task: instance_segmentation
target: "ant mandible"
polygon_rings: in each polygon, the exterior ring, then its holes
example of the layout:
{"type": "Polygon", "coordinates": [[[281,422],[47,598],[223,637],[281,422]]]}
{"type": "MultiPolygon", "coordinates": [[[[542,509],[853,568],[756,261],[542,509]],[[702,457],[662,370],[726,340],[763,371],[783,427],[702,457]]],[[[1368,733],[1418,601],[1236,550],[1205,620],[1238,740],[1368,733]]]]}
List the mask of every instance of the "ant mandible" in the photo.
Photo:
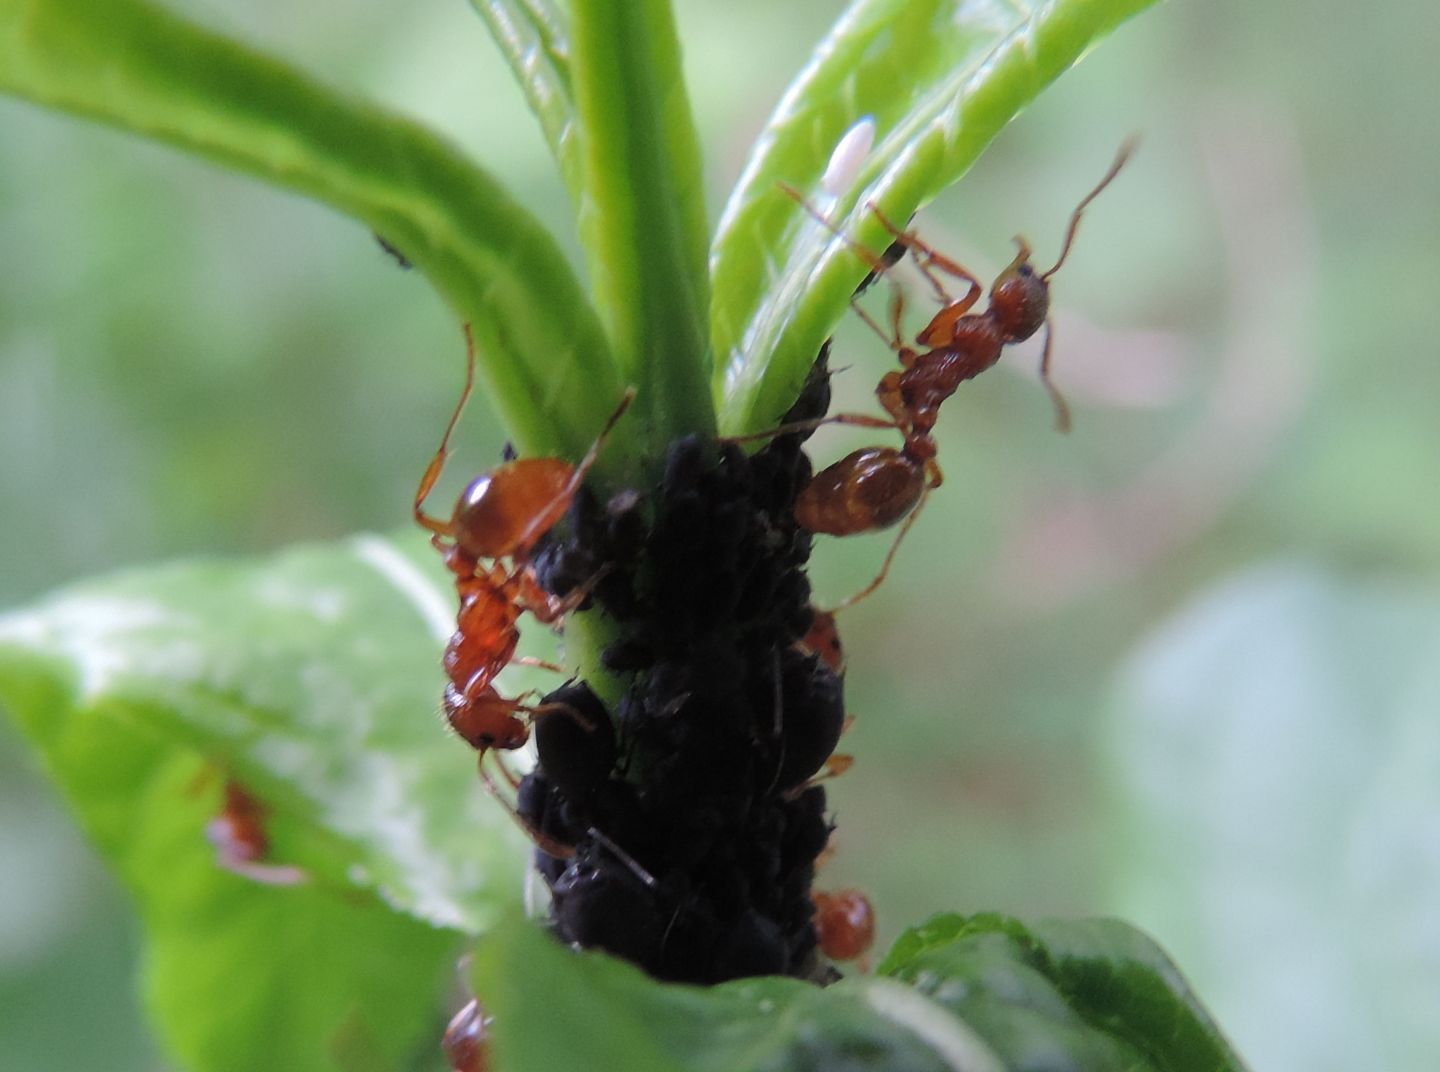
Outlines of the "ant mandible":
{"type": "MultiPolygon", "coordinates": [[[[495,789],[482,764],[488,751],[520,749],[529,739],[529,719],[562,712],[585,723],[586,719],[567,705],[533,706],[501,695],[492,685],[496,676],[514,660],[519,638],[518,619],[527,611],[546,624],[554,624],[588,596],[589,585],[561,601],[542,590],[530,571],[530,559],[538,543],[568,510],[609,434],[636,395],[630,387],[579,465],[557,458],[513,458],[471,481],[460,494],[449,521],[426,514],[422,505],[442,472],[449,450],[449,441],[473,389],[476,358],[472,334],[466,324],[467,370],[464,388],[437,451],[421,478],[412,507],[415,520],[432,534],[431,540],[454,576],[460,602],[456,630],[445,649],[444,664],[449,679],[442,706],[450,727],[480,754],[482,779],[495,789]]],[[[515,780],[502,764],[501,769],[513,786],[515,780]]]]}
{"type": "MultiPolygon", "coordinates": [[[[872,593],[885,579],[898,547],[918,516],[926,494],[943,483],[932,432],[941,405],[963,384],[996,364],[1006,346],[1026,340],[1045,327],[1039,375],[1054,404],[1059,431],[1069,431],[1069,407],[1049,377],[1053,333],[1049,316],[1049,282],[1067,259],[1084,210],[1117,175],[1133,151],[1134,142],[1126,142],[1099,183],[1083,198],[1070,217],[1059,258],[1047,272],[1037,273],[1030,263],[1031,248],[1017,235],[1018,254],[991,284],[987,309],[971,312],[985,288],[974,275],[920,239],[914,232],[895,227],[872,202],[866,205],[894,238],[884,255],[876,254],[837,231],[871,270],[866,282],[890,269],[899,259],[895,249],[908,250],[943,305],[915,339],[918,349],[905,343],[902,333],[903,296],[898,290],[891,306],[891,329],[888,333],[851,299],[857,314],[893,349],[901,366],[883,376],[875,392],[889,420],[842,413],[828,422],[899,429],[905,439],[902,448],[866,447],[855,451],[815,475],[796,501],[796,521],[813,533],[843,536],[884,529],[904,520],[875,580],[833,609],[847,608],[872,593]],[[967,293],[957,301],[945,287],[941,273],[967,282],[967,293]]],[[[789,187],[783,188],[827,227],[834,227],[789,187]]]]}

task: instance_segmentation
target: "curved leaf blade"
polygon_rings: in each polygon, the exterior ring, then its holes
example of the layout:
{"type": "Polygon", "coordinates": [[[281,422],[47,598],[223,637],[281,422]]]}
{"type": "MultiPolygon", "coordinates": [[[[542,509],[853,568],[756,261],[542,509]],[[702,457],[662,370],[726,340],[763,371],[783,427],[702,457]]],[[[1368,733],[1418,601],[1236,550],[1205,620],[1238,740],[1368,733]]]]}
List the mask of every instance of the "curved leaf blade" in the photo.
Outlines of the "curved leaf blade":
{"type": "MultiPolygon", "coordinates": [[[[299,865],[320,883],[338,890],[368,892],[395,910],[436,927],[473,935],[485,929],[501,908],[518,901],[525,839],[480,788],[471,751],[452,737],[437,714],[440,686],[439,649],[453,626],[452,598],[430,549],[417,537],[404,546],[366,535],[332,547],[300,548],[258,563],[195,562],[92,581],[0,618],[0,698],[47,756],[54,776],[106,847],[129,852],[129,813],[142,789],[96,795],[93,784],[104,775],[104,755],[86,744],[119,732],[133,738],[145,761],[157,764],[175,755],[200,756],[220,776],[233,776],[265,803],[277,828],[276,863],[299,865]]],[[[209,861],[213,853],[199,841],[193,851],[209,861]]]]}
{"type": "Polygon", "coordinates": [[[590,1068],[623,1068],[637,1072],[786,1072],[793,1069],[823,1069],[845,1072],[873,1069],[891,1072],[952,1072],[956,1068],[1000,1072],[984,1044],[957,1025],[944,1022],[944,1011],[916,995],[917,1014],[908,991],[886,980],[849,980],[825,989],[789,978],[757,978],[706,988],[659,984],[625,962],[597,953],[571,953],[525,920],[516,919],[487,934],[475,952],[472,979],[482,1005],[494,1016],[494,1039],[500,1066],[512,1072],[532,1072],[590,1068]],[[955,1064],[954,1054],[962,1052],[979,1059],[973,1064],[955,1064]]]}
{"type": "Polygon", "coordinates": [[[84,827],[132,894],[146,929],[146,982],[150,1007],[172,1051],[196,1072],[240,1072],[256,1068],[380,1071],[405,1066],[437,1043],[439,1002],[463,935],[477,933],[518,899],[525,841],[477,785],[471,753],[448,735],[434,714],[439,640],[450,615],[443,578],[389,542],[364,536],[339,547],[302,549],[259,564],[198,562],[93,581],[0,619],[0,703],[15,716],[84,827]],[[226,778],[234,778],[264,804],[270,847],[264,865],[304,872],[298,885],[265,885],[221,869],[206,836],[226,778]]]}
{"type": "Polygon", "coordinates": [[[593,1067],[622,1067],[650,1072],[727,1072],[732,1069],[955,1070],[990,1072],[1040,1068],[1081,1072],[1223,1072],[1243,1069],[1162,953],[1138,932],[1110,920],[1028,926],[1002,917],[940,917],[898,945],[885,976],[857,976],[823,988],[785,977],[743,980],[706,989],[659,984],[628,965],[597,953],[573,954],[521,919],[508,922],[487,933],[476,952],[472,976],[479,999],[492,1015],[499,1063],[514,1072],[593,1067]]]}
{"type": "Polygon", "coordinates": [[[471,0],[472,6],[483,19],[512,72],[541,128],[572,198],[578,202],[582,195],[582,173],[575,133],[575,105],[571,83],[569,30],[563,17],[544,0],[471,0]]]}
{"type": "Polygon", "coordinates": [[[879,973],[908,982],[974,1024],[1013,1067],[1030,1067],[1045,1051],[1065,1052],[1074,1062],[1060,1067],[1101,1070],[1117,1068],[1153,1069],[1157,1072],[1242,1072],[1244,1066],[1168,957],[1154,942],[1131,926],[1115,920],[1044,921],[1030,925],[1002,915],[961,916],[943,915],[902,936],[881,967],[879,973]]]}
{"type": "Polygon", "coordinates": [[[140,0],[99,0],[79,6],[62,0],[13,0],[0,9],[0,90],[127,129],[303,193],[362,221],[422,270],[460,317],[472,324],[479,345],[483,377],[523,451],[580,457],[624,389],[600,325],[562,253],[546,231],[491,178],[426,129],[375,107],[343,98],[290,67],[140,0]]]}
{"type": "Polygon", "coordinates": [[[892,220],[903,220],[963,174],[1005,124],[1104,35],[1155,0],[856,0],[787,92],[761,135],[724,212],[711,251],[711,270],[716,296],[710,315],[716,367],[713,385],[723,433],[738,434],[770,428],[794,400],[817,353],[867,268],[843,242],[799,209],[777,186],[781,181],[811,193],[841,135],[858,119],[869,114],[876,122],[878,140],[847,193],[822,205],[839,229],[877,252],[891,239],[864,205],[873,200],[892,220]]]}
{"type": "Polygon", "coordinates": [[[580,237],[586,249],[596,304],[603,316],[615,354],[627,378],[645,387],[635,402],[647,437],[647,456],[658,459],[671,439],[688,432],[712,433],[716,424],[708,390],[709,358],[704,330],[709,306],[709,280],[706,264],[707,233],[699,148],[686,91],[669,0],[599,0],[572,5],[573,86],[576,102],[584,194],[579,206],[580,237]]]}

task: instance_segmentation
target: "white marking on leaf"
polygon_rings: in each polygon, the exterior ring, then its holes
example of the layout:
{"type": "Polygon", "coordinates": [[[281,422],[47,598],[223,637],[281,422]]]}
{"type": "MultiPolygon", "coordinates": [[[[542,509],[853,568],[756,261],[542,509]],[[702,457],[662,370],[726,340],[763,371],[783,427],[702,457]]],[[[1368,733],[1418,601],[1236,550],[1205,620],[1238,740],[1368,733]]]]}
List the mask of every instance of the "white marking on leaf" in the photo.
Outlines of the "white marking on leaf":
{"type": "Polygon", "coordinates": [[[893,980],[877,978],[870,981],[864,992],[867,1003],[879,1014],[907,1029],[927,1043],[955,1072],[1005,1072],[1005,1065],[989,1046],[970,1027],[948,1010],[911,988],[893,980]]]}
{"type": "Polygon", "coordinates": [[[439,639],[448,639],[454,630],[455,614],[446,595],[408,558],[402,554],[389,542],[371,535],[361,535],[352,540],[356,556],[383,576],[413,604],[432,632],[439,639]]]}

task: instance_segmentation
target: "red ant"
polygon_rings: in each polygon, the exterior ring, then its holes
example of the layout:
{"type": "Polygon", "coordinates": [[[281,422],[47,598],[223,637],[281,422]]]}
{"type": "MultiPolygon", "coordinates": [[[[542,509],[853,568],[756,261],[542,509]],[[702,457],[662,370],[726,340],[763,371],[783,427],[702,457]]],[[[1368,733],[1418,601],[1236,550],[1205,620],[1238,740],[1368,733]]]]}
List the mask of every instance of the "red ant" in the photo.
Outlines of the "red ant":
{"type": "MultiPolygon", "coordinates": [[[[869,595],[884,581],[899,545],[917,517],[926,495],[943,482],[932,432],[941,406],[962,384],[997,364],[1005,346],[1027,340],[1043,326],[1046,330],[1039,372],[1054,405],[1059,430],[1069,431],[1069,407],[1049,376],[1052,336],[1049,314],[1049,281],[1066,261],[1084,209],[1116,176],[1134,149],[1127,141],[1102,179],[1081,201],[1071,216],[1058,260],[1047,272],[1037,273],[1030,263],[1031,248],[1017,235],[1018,254],[991,284],[987,309],[970,312],[984,290],[980,281],[963,267],[926,244],[913,232],[895,227],[872,202],[866,205],[894,239],[884,255],[876,254],[837,231],[877,277],[900,259],[894,249],[909,250],[943,305],[915,339],[921,350],[904,343],[901,326],[904,299],[898,290],[891,306],[891,329],[888,333],[851,299],[856,311],[896,354],[901,367],[883,376],[875,392],[890,420],[844,413],[818,422],[898,429],[904,437],[903,448],[865,447],[854,452],[815,475],[796,501],[795,519],[810,532],[844,536],[883,529],[905,521],[873,582],[834,609],[848,607],[869,595]],[[940,273],[966,281],[968,292],[957,301],[946,289],[940,273]]],[[[834,226],[788,186],[783,189],[828,228],[834,226]]]]}
{"type": "MultiPolygon", "coordinates": [[[[586,719],[567,705],[529,706],[521,699],[503,697],[493,686],[494,678],[514,660],[519,639],[518,618],[527,611],[546,624],[554,624],[588,595],[588,585],[562,601],[548,594],[536,583],[528,567],[537,544],[567,512],[610,431],[635,397],[630,387],[578,466],[559,458],[512,459],[471,481],[460,495],[449,521],[427,515],[422,505],[440,476],[449,451],[449,440],[472,391],[476,359],[472,336],[466,325],[467,371],[465,386],[436,453],[419,482],[413,508],[414,520],[432,533],[432,542],[453,574],[460,601],[456,630],[447,646],[443,662],[449,679],[442,705],[450,727],[480,754],[482,779],[495,790],[482,764],[488,751],[520,749],[530,737],[529,719],[560,711],[585,723],[586,719]]],[[[513,786],[515,780],[502,763],[501,769],[513,786]]]]}
{"type": "Polygon", "coordinates": [[[815,907],[814,923],[821,952],[830,959],[840,961],[856,959],[868,951],[873,943],[875,934],[875,915],[873,905],[863,892],[853,889],[846,889],[833,893],[812,891],[811,899],[815,907]]]}
{"type": "Polygon", "coordinates": [[[224,788],[224,803],[221,813],[207,824],[205,835],[216,850],[216,861],[221,867],[254,881],[270,885],[296,885],[305,881],[306,873],[296,866],[269,864],[263,862],[269,850],[269,839],[265,829],[266,810],[259,800],[234,779],[227,779],[224,788]]]}
{"type": "Polygon", "coordinates": [[[845,658],[843,646],[833,612],[813,608],[814,614],[810,628],[805,636],[799,643],[800,648],[815,655],[837,675],[843,676],[845,668],[845,658]]]}
{"type": "Polygon", "coordinates": [[[489,1032],[492,1020],[475,999],[471,999],[450,1021],[442,1038],[441,1048],[453,1072],[486,1072],[490,1068],[489,1055],[489,1032]]]}

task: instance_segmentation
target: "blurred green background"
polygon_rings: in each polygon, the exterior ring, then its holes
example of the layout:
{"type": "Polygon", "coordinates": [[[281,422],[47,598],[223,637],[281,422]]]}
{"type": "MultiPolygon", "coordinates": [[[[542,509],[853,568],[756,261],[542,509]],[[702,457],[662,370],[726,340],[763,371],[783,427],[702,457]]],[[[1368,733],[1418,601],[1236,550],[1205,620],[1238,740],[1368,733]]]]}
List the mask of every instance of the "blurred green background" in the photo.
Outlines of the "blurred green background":
{"type": "MultiPolygon", "coordinates": [[[[1077,409],[1073,435],[1053,435],[1045,396],[1027,376],[989,374],[949,403],[939,431],[946,478],[881,592],[843,618],[856,769],[833,785],[840,845],[822,880],[872,891],[887,940],[935,910],[1124,915],[1155,932],[1258,1070],[1434,1069],[1440,1052],[1440,716],[1440,448],[1440,126],[1432,118],[1440,8],[1390,4],[1383,19],[1357,5],[1178,1],[1128,24],[1014,124],[961,185],[919,217],[922,234],[984,275],[1005,264],[1019,230],[1048,264],[1068,214],[1130,132],[1143,134],[1142,151],[1092,210],[1056,288],[1057,376],[1077,409]]],[[[363,229],[322,208],[128,137],[0,99],[0,606],[14,606],[79,576],[181,556],[249,554],[366,529],[397,530],[458,386],[462,349],[456,326],[420,278],[397,270],[363,229]]],[[[0,1063],[17,1068],[161,1069],[132,992],[139,938],[118,890],[73,831],[8,726],[0,730],[0,1063]]],[[[360,0],[344,9],[262,0],[238,8],[191,0],[188,12],[440,128],[498,174],[574,248],[565,195],[531,119],[478,21],[462,3],[403,6],[360,0]]],[[[752,136],[841,3],[678,4],[716,214],[752,136]]],[[[836,340],[838,406],[863,409],[889,354],[851,323],[836,340]]],[[[819,591],[838,599],[873,574],[887,544],[881,539],[820,542],[815,572],[819,591]]],[[[461,467],[489,464],[505,436],[480,403],[465,423],[461,467]]],[[[815,454],[837,458],[850,440],[828,432],[815,454]]]]}

